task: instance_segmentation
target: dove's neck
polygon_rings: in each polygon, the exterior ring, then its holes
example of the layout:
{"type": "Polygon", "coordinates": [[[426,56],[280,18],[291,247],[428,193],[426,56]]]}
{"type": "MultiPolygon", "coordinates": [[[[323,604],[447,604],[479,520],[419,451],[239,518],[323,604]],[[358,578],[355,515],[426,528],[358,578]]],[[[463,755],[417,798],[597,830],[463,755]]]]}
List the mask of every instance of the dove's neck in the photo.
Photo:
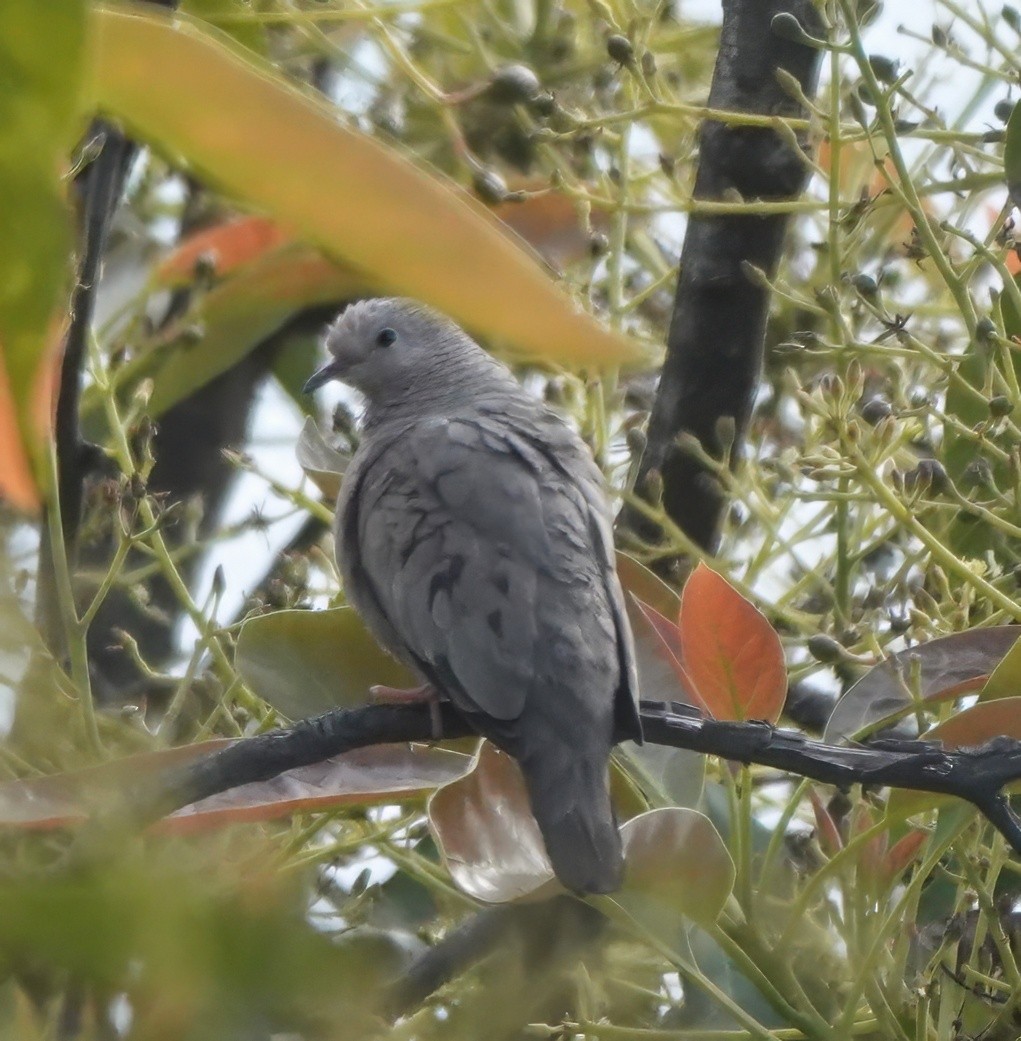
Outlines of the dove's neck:
{"type": "Polygon", "coordinates": [[[508,395],[516,396],[522,393],[520,386],[508,370],[495,362],[461,371],[454,379],[449,368],[421,373],[409,386],[390,386],[370,399],[364,418],[364,428],[367,433],[392,424],[400,424],[434,415],[449,417],[461,416],[478,411],[487,411],[507,400],[508,395]]]}

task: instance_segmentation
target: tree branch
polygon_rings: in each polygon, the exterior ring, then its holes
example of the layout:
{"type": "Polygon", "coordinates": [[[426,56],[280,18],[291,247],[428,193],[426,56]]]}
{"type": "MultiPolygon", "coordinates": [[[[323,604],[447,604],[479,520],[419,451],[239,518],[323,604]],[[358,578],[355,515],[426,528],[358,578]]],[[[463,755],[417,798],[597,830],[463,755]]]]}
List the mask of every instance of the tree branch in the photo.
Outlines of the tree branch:
{"type": "MultiPolygon", "coordinates": [[[[646,741],[715,755],[729,760],[768,766],[842,788],[857,784],[893,787],[955,796],[971,802],[997,827],[1015,850],[1021,854],[1021,822],[1001,791],[1007,783],[1021,778],[1021,741],[998,736],[977,748],[946,750],[937,742],[886,740],[843,746],[827,744],[763,722],[736,722],[707,719],[689,705],[642,701],[641,715],[646,741]]],[[[141,827],[182,806],[239,785],[268,779],[284,771],[323,760],[356,748],[382,743],[431,742],[432,723],[429,705],[374,705],[334,710],[280,730],[240,741],[201,760],[173,768],[158,778],[153,787],[132,797],[129,807],[130,824],[141,827]]],[[[440,704],[444,738],[471,736],[473,729],[449,703],[440,704]]]]}
{"type": "MultiPolygon", "coordinates": [[[[736,450],[747,426],[759,376],[770,296],[768,289],[748,277],[749,264],[771,276],[779,262],[788,216],[693,215],[688,222],[664,366],[648,429],[648,442],[640,464],[637,488],[642,491],[650,471],[659,471],[663,480],[663,505],[669,517],[701,547],[714,548],[725,503],[719,480],[676,444],[679,433],[691,433],[712,456],[723,456],[720,420],[733,419],[736,450]]],[[[811,34],[819,22],[811,0],[724,0],[721,42],[708,101],[710,108],[775,116],[804,116],[797,101],[784,90],[776,74],[781,69],[794,76],[807,96],[814,94],[820,52],[772,33],[771,20],[780,12],[791,12],[811,34]]],[[[730,126],[708,119],[701,128],[699,162],[694,189],[695,199],[725,201],[736,194],[747,201],[795,199],[803,190],[809,171],[793,143],[768,128],[730,126]]],[[[657,534],[636,511],[627,512],[626,523],[650,542],[657,534]]]]}

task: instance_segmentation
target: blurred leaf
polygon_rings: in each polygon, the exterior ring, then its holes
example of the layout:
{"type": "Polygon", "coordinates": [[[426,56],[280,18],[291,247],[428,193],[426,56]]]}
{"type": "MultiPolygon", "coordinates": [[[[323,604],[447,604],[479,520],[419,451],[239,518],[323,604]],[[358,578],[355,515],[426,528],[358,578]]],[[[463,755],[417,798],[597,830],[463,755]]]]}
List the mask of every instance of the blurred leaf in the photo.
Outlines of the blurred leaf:
{"type": "Polygon", "coordinates": [[[901,714],[919,701],[930,699],[935,703],[981,687],[1021,634],[1021,626],[1013,625],[975,629],[939,638],[894,654],[872,669],[846,691],[836,704],[825,729],[824,740],[834,742],[853,737],[901,714]],[[918,690],[913,696],[912,688],[917,676],[918,690]]]}
{"type": "Polygon", "coordinates": [[[81,822],[97,809],[114,800],[139,777],[151,776],[162,770],[208,755],[230,744],[229,739],[218,739],[157,751],[140,753],[82,769],[35,778],[8,781],[0,784],[0,826],[44,830],[63,827],[81,822]]]}
{"type": "MultiPolygon", "coordinates": [[[[377,1025],[370,1012],[385,978],[381,967],[311,927],[301,912],[304,881],[293,872],[269,875],[253,857],[239,862],[200,854],[179,844],[167,854],[112,863],[103,873],[6,879],[0,882],[0,963],[46,967],[52,973],[67,974],[84,987],[123,993],[131,1011],[131,1038],[191,1040],[253,1036],[253,1024],[274,1024],[275,1032],[319,1036],[367,1036],[377,1025]]],[[[262,848],[264,862],[275,851],[262,848]]]]}
{"type": "MultiPolygon", "coordinates": [[[[958,379],[951,381],[947,389],[946,413],[972,431],[989,423],[990,415],[986,389],[1005,377],[994,376],[992,370],[1003,368],[1000,355],[993,342],[976,339],[966,345],[957,366],[958,379]]],[[[966,492],[971,467],[979,460],[988,465],[989,478],[1000,488],[1012,487],[1014,479],[1010,466],[994,453],[982,451],[981,445],[952,422],[944,425],[944,446],[940,455],[950,478],[966,492]]],[[[1005,538],[994,528],[981,522],[980,517],[962,506],[949,528],[948,534],[950,546],[961,556],[983,557],[990,548],[998,548],[1005,538]]],[[[1021,338],[1021,316],[1017,312],[1009,292],[993,293],[994,310],[999,316],[1008,339],[1021,338]]],[[[1017,351],[1010,351],[1013,373],[1004,378],[1008,386],[1021,378],[1021,358],[1017,351]]]]}
{"type": "Polygon", "coordinates": [[[174,285],[188,283],[194,278],[197,265],[201,262],[211,265],[213,277],[220,279],[232,274],[236,269],[291,241],[295,237],[277,222],[268,218],[256,216],[235,217],[222,223],[196,231],[185,237],[157,266],[155,278],[158,283],[174,285]]]}
{"type": "Polygon", "coordinates": [[[948,749],[977,746],[994,737],[1001,735],[1021,739],[1021,696],[1001,698],[987,702],[980,702],[952,716],[923,735],[924,740],[939,740],[948,749]]]}
{"type": "Polygon", "coordinates": [[[625,850],[626,868],[623,889],[610,897],[643,923],[658,923],[665,915],[682,915],[702,925],[712,925],[733,889],[735,874],[733,862],[722,839],[707,817],[691,809],[664,808],[652,810],[623,824],[621,830],[625,850]]]}
{"type": "Polygon", "coordinates": [[[525,897],[546,897],[562,890],[554,876],[538,826],[531,812],[523,779],[515,761],[485,740],[481,745],[470,773],[435,792],[428,801],[430,826],[452,878],[460,889],[477,900],[492,903],[502,903],[525,897]]]}
{"type": "MultiPolygon", "coordinates": [[[[888,844],[888,835],[886,831],[879,831],[859,844],[855,853],[858,869],[859,881],[863,881],[871,887],[876,887],[880,880],[883,862],[886,856],[888,844]]],[[[854,808],[850,826],[849,841],[867,832],[876,825],[877,819],[870,807],[865,802],[858,802],[854,808]]]]}
{"type": "MultiPolygon", "coordinates": [[[[469,757],[445,749],[416,746],[375,746],[354,751],[284,773],[270,780],[245,784],[185,807],[152,826],[159,833],[190,833],[235,823],[269,820],[298,813],[319,812],[347,805],[367,805],[420,796],[463,775],[472,763],[469,757]]],[[[222,739],[130,756],[78,771],[0,784],[0,827],[47,830],[81,823],[98,809],[115,801],[126,787],[175,766],[209,755],[233,743],[222,739]]]]}
{"type": "Polygon", "coordinates": [[[250,783],[210,797],[182,809],[155,826],[154,830],[181,834],[242,822],[262,821],[299,813],[318,812],[354,805],[363,806],[421,797],[463,776],[471,765],[471,757],[442,748],[413,745],[381,745],[355,750],[318,763],[288,771],[267,781],[250,783]]]}
{"type": "Polygon", "coordinates": [[[237,640],[236,667],[250,689],[287,717],[294,719],[315,715],[336,707],[363,704],[368,700],[370,687],[377,684],[402,688],[416,686],[416,678],[380,648],[351,607],[340,607],[320,611],[284,610],[251,617],[244,622],[237,640]]]}
{"type": "MultiPolygon", "coordinates": [[[[510,185],[515,190],[519,187],[537,189],[539,194],[532,194],[520,201],[506,202],[493,207],[493,212],[528,243],[551,265],[562,268],[588,255],[591,243],[591,235],[581,222],[576,202],[565,194],[549,190],[548,184],[534,183],[530,185],[510,185]]],[[[608,225],[606,214],[596,211],[589,216],[594,229],[608,225]]]]}
{"type": "Polygon", "coordinates": [[[1003,154],[1004,173],[1006,184],[1012,203],[1017,207],[1021,208],[1021,104],[1015,103],[1007,123],[1003,154]]]}
{"type": "Polygon", "coordinates": [[[39,493],[26,447],[21,434],[19,410],[13,397],[2,345],[0,345],[0,499],[5,500],[18,510],[32,512],[38,509],[40,502],[39,493]]]}
{"type": "Polygon", "coordinates": [[[433,304],[478,333],[515,348],[525,355],[561,363],[613,365],[643,361],[643,353],[634,343],[607,330],[579,309],[503,224],[473,198],[414,165],[401,154],[337,122],[334,112],[193,19],[149,10],[145,14],[100,7],[92,15],[98,47],[92,86],[98,107],[124,120],[139,136],[185,158],[200,176],[264,209],[360,272],[380,290],[409,294],[433,304]],[[163,70],[154,81],[153,67],[163,70]]]}
{"type": "Polygon", "coordinates": [[[4,72],[0,92],[0,199],[0,330],[0,495],[19,509],[33,510],[40,497],[31,471],[49,427],[52,367],[45,361],[58,341],[53,318],[69,275],[71,227],[60,176],[79,128],[80,88],[84,73],[86,10],[85,0],[54,0],[49,4],[0,3],[0,68],[4,72]]]}
{"type": "Polygon", "coordinates": [[[679,621],[683,668],[700,700],[716,719],[762,719],[773,723],[780,717],[787,691],[786,664],[780,639],[764,616],[720,575],[700,563],[688,578],[682,594],[679,621]]]}
{"type": "Polygon", "coordinates": [[[303,393],[303,387],[309,376],[322,362],[320,355],[322,335],[322,327],[311,330],[304,328],[292,329],[289,325],[281,333],[282,340],[272,363],[272,372],[282,390],[290,397],[301,413],[308,417],[314,417],[318,415],[314,396],[303,393]]]}
{"type": "Polygon", "coordinates": [[[995,667],[982,689],[979,696],[980,701],[989,701],[1004,698],[1014,698],[1021,697],[1021,637],[1020,635],[1001,660],[995,667]]]}
{"type": "Polygon", "coordinates": [[[231,15],[240,14],[244,15],[253,13],[249,0],[181,0],[179,11],[213,22],[221,21],[222,30],[238,43],[259,55],[265,56],[268,50],[267,27],[257,19],[245,20],[229,18],[231,15]]]}
{"type": "Polygon", "coordinates": [[[160,335],[151,355],[142,356],[137,373],[154,375],[155,383],[149,410],[157,416],[220,374],[285,325],[295,311],[318,305],[339,305],[363,293],[366,286],[362,277],[344,269],[309,247],[291,244],[268,252],[242,267],[202,297],[200,308],[201,338],[194,338],[194,312],[160,335]]]}
{"type": "Polygon", "coordinates": [[[297,460],[306,475],[319,489],[327,501],[335,501],[339,493],[342,477],[351,458],[328,444],[321,433],[318,425],[311,417],[307,417],[304,423],[297,442],[295,452],[297,460]]]}

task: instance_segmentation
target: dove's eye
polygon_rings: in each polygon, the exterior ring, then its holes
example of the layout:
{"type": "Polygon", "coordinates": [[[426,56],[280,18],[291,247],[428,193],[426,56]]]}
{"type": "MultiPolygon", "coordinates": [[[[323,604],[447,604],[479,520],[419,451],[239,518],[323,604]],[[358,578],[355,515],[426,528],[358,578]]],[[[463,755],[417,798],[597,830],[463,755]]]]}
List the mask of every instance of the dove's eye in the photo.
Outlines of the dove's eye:
{"type": "Polygon", "coordinates": [[[376,345],[383,347],[389,347],[397,340],[398,334],[393,328],[386,327],[379,331],[376,336],[376,345]]]}

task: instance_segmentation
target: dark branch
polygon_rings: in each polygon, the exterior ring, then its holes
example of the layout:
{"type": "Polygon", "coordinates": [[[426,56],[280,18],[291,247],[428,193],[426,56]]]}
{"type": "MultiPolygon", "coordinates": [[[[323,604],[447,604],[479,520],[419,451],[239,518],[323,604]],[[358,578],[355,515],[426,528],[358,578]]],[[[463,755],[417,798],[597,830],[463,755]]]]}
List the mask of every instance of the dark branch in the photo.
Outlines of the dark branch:
{"type": "Polygon", "coordinates": [[[136,147],[110,124],[97,119],[90,132],[99,149],[98,155],[80,176],[78,183],[82,213],[80,260],[77,281],[72,298],[70,321],[63,352],[55,422],[55,435],[59,474],[59,497],[64,538],[69,547],[73,544],[80,517],[84,481],[93,466],[89,448],[81,438],[79,405],[82,367],[94,311],[102,258],[111,221],[119,200],[127,169],[136,147]]]}
{"type": "MultiPolygon", "coordinates": [[[[712,456],[721,456],[724,449],[719,433],[721,420],[731,419],[738,447],[748,421],[759,377],[770,294],[767,288],[747,276],[748,264],[772,276],[779,262],[788,216],[694,216],[688,222],[664,368],[649,424],[648,443],[639,468],[638,490],[645,488],[645,477],[654,469],[663,475],[663,505],[670,518],[702,547],[714,547],[725,502],[718,480],[675,442],[681,432],[692,434],[712,456]]],[[[790,117],[806,115],[780,84],[777,69],[794,75],[807,97],[814,93],[820,52],[772,33],[771,21],[778,12],[791,12],[811,33],[819,24],[811,0],[724,0],[721,41],[708,102],[715,109],[790,117]]],[[[809,171],[793,144],[767,128],[729,126],[709,119],[701,129],[699,162],[694,189],[695,199],[725,201],[736,194],[747,201],[792,199],[801,194],[809,171]]],[[[657,534],[632,510],[626,523],[649,541],[657,534]]]]}
{"type": "MultiPolygon", "coordinates": [[[[1021,822],[1001,792],[1007,783],[1021,778],[1021,742],[1001,736],[973,749],[947,750],[935,742],[883,740],[866,745],[838,746],[812,740],[798,732],[780,729],[763,722],[735,722],[707,719],[691,706],[642,701],[641,714],[646,741],[711,754],[734,761],[767,766],[844,788],[857,784],[893,787],[955,796],[973,803],[1004,835],[1015,850],[1021,853],[1021,822]]],[[[238,785],[270,779],[283,771],[316,762],[359,747],[380,743],[429,742],[432,738],[432,722],[428,705],[368,705],[363,707],[334,710],[282,730],[243,740],[204,759],[175,768],[163,775],[154,789],[135,797],[129,810],[133,825],[142,825],[183,806],[238,785]]],[[[448,702],[441,706],[444,737],[454,738],[472,735],[472,729],[448,702]]]]}
{"type": "MultiPolygon", "coordinates": [[[[973,749],[946,750],[934,742],[878,740],[869,745],[834,746],[809,739],[799,732],[780,729],[763,722],[732,722],[707,719],[689,705],[642,702],[641,715],[646,741],[775,768],[844,788],[855,784],[896,787],[956,796],[973,803],[1021,854],[1021,823],[1003,793],[1004,785],[1021,778],[1021,742],[1001,736],[973,749]]],[[[282,730],[243,740],[201,760],[170,769],[151,786],[132,794],[126,802],[85,829],[71,855],[71,864],[78,868],[110,856],[109,839],[143,826],[176,809],[241,784],[271,779],[280,773],[368,745],[432,740],[433,721],[429,705],[379,705],[331,711],[282,730]]],[[[586,905],[565,897],[554,906],[496,908],[476,915],[415,961],[407,972],[392,984],[385,997],[386,1012],[394,1018],[405,1013],[445,983],[511,942],[533,951],[515,964],[545,967],[539,975],[548,991],[553,968],[579,958],[603,928],[600,914],[586,905]]],[[[440,705],[444,737],[469,737],[473,730],[448,702],[440,705]]],[[[536,973],[527,972],[513,989],[522,1004],[537,998],[536,973]]]]}

